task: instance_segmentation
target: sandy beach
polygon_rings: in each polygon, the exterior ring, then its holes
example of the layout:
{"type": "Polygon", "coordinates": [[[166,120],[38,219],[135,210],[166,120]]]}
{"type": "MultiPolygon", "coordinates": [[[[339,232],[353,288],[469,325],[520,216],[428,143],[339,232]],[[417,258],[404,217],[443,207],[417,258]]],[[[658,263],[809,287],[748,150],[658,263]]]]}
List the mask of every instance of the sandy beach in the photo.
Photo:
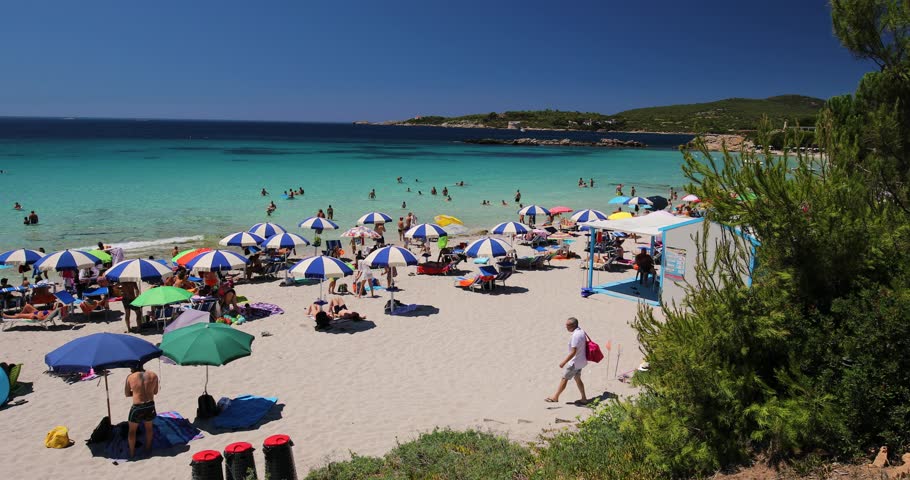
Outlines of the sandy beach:
{"type": "MultiPolygon", "coordinates": [[[[504,287],[491,292],[473,292],[454,287],[454,276],[414,276],[415,266],[400,270],[398,299],[431,307],[429,315],[402,317],[384,315],[382,310],[389,293],[381,290],[376,298],[344,297],[348,306],[368,317],[367,323],[344,322],[333,333],[317,332],[304,310],[319,295],[319,285],[281,286],[279,280],[237,285],[238,293],[253,302],[268,302],[282,307],[286,312],[235,327],[255,336],[252,356],[210,370],[209,392],[216,398],[248,394],[279,397],[278,404],[255,429],[232,432],[208,432],[182,449],[154,452],[151,457],[115,465],[110,459],[93,456],[84,442],[105,412],[104,383],[97,380],[69,384],[44,372],[44,354],[68,341],[94,332],[124,332],[120,303],[114,303],[107,321],[97,314],[91,322],[78,315],[52,331],[26,327],[0,332],[0,349],[4,360],[25,364],[20,381],[29,384],[24,404],[0,409],[0,431],[17,446],[0,451],[0,462],[19,466],[5,478],[187,478],[192,454],[204,449],[221,450],[232,442],[245,441],[259,447],[268,435],[287,433],[295,443],[294,451],[299,475],[328,461],[347,458],[350,452],[377,456],[433,427],[473,428],[504,433],[514,440],[532,442],[547,430],[571,426],[560,421],[586,416],[591,409],[570,404],[579,394],[571,383],[557,405],[542,401],[555,390],[562,370],[557,366],[567,351],[568,336],[562,324],[567,316],[578,316],[582,326],[599,344],[613,343],[609,373],[605,362],[587,367],[583,374],[589,396],[635,393],[613,377],[617,351],[621,344],[620,373],[637,367],[642,359],[630,323],[637,309],[636,302],[600,295],[582,298],[579,293],[584,273],[579,259],[553,261],[551,269],[517,272],[504,287]],[[74,446],[61,450],[44,448],[44,435],[56,425],[68,426],[74,446]]],[[[153,359],[146,367],[161,376],[161,390],[156,399],[159,412],[174,410],[192,421],[205,378],[204,368],[169,365],[153,359]]],[[[127,369],[115,369],[110,376],[113,423],[124,421],[131,403],[122,395],[127,369]]],[[[625,278],[632,274],[598,272],[595,283],[625,278]]],[[[146,330],[142,337],[153,343],[161,342],[161,335],[146,330]]],[[[257,467],[263,474],[262,456],[257,452],[257,467]]],[[[531,253],[529,247],[518,247],[519,254],[531,253]]],[[[468,271],[476,266],[461,264],[468,271]]]]}

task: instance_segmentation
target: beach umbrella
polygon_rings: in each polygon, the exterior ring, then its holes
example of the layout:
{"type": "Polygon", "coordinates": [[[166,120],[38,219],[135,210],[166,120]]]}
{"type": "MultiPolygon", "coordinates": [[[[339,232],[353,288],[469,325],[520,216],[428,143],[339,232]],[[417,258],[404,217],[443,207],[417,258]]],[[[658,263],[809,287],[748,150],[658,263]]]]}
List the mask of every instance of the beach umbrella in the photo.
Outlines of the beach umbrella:
{"type": "Polygon", "coordinates": [[[514,249],[510,244],[503,240],[496,238],[487,237],[479,239],[468,245],[465,249],[465,255],[472,257],[499,257],[508,255],[514,249]]]}
{"type": "Polygon", "coordinates": [[[629,212],[617,212],[608,216],[608,220],[615,220],[627,218],[631,218],[634,216],[629,212]]]}
{"type": "Polygon", "coordinates": [[[695,203],[700,202],[700,198],[697,196],[693,194],[689,194],[685,196],[680,200],[687,202],[691,202],[695,203]]]}
{"type": "Polygon", "coordinates": [[[549,215],[550,211],[543,207],[536,205],[529,205],[517,211],[519,215],[549,215]]]}
{"type": "MultiPolygon", "coordinates": [[[[418,259],[409,250],[396,246],[386,246],[375,251],[362,260],[372,267],[402,267],[418,264],[418,259]]],[[[395,306],[394,299],[394,288],[389,290],[391,296],[390,305],[390,315],[394,310],[395,306]]]]}
{"type": "Polygon", "coordinates": [[[48,271],[53,270],[57,271],[72,270],[77,270],[91,267],[102,263],[100,259],[83,251],[75,250],[65,250],[56,252],[43,257],[34,264],[39,271],[48,271]]]}
{"type": "MultiPolygon", "coordinates": [[[[297,278],[310,278],[324,280],[328,278],[339,278],[353,274],[353,269],[343,262],[333,257],[323,256],[316,256],[303,259],[289,269],[289,274],[297,278]]],[[[322,282],[320,282],[320,300],[322,297],[322,282]]]]}
{"type": "Polygon", "coordinates": [[[254,233],[242,231],[230,234],[220,240],[219,244],[223,246],[235,246],[244,247],[257,246],[266,239],[254,233]]]}
{"type": "Polygon", "coordinates": [[[339,228],[338,224],[324,218],[314,216],[306,219],[299,223],[298,226],[300,228],[304,228],[311,229],[319,231],[324,230],[335,230],[339,228]]]}
{"type": "Polygon", "coordinates": [[[162,354],[180,365],[206,365],[206,380],[204,391],[207,395],[208,371],[208,366],[220,366],[251,354],[251,344],[255,337],[225,324],[217,323],[199,323],[177,329],[165,334],[160,345],[162,354]]]}
{"type": "Polygon", "coordinates": [[[440,225],[424,223],[426,224],[420,224],[413,227],[406,231],[404,235],[407,238],[435,238],[447,236],[447,233],[440,225]]]}
{"type": "Polygon", "coordinates": [[[131,305],[136,307],[153,306],[160,306],[188,301],[194,294],[186,289],[170,286],[161,286],[152,288],[141,294],[131,302],[131,305]]]}
{"type": "Polygon", "coordinates": [[[103,276],[115,282],[121,282],[160,281],[172,275],[173,271],[169,268],[156,261],[142,259],[120,261],[106,272],[103,276]]]}
{"type": "Polygon", "coordinates": [[[188,262],[197,256],[212,250],[209,248],[195,248],[182,251],[172,258],[172,261],[177,264],[183,266],[188,262]]]}
{"type": "Polygon", "coordinates": [[[366,237],[373,238],[380,238],[381,235],[376,232],[369,227],[361,226],[357,226],[359,227],[354,227],[344,232],[340,235],[341,237],[356,238],[362,238],[366,237]]]}
{"type": "Polygon", "coordinates": [[[287,230],[283,227],[277,224],[273,223],[257,223],[251,227],[248,231],[257,235],[263,238],[267,238],[280,233],[285,233],[287,230]]]}
{"type": "Polygon", "coordinates": [[[565,206],[554,206],[556,207],[551,207],[549,210],[550,214],[556,215],[557,214],[568,213],[574,211],[570,208],[565,206]]]}
{"type": "Polygon", "coordinates": [[[459,219],[453,216],[445,215],[438,215],[434,217],[435,223],[443,227],[448,226],[454,224],[461,225],[465,224],[459,219]]]}
{"type": "Polygon", "coordinates": [[[607,203],[610,204],[625,204],[630,198],[631,197],[623,196],[617,196],[612,199],[607,203]]]}
{"type": "Polygon", "coordinates": [[[587,222],[607,219],[607,215],[600,211],[591,209],[585,209],[574,212],[571,219],[577,223],[582,223],[587,222]]]}
{"type": "Polygon", "coordinates": [[[310,245],[310,242],[305,238],[299,235],[292,233],[281,233],[268,238],[260,246],[265,249],[280,249],[282,248],[293,249],[310,245]]]}
{"type": "Polygon", "coordinates": [[[637,196],[635,197],[631,197],[624,203],[628,205],[653,205],[652,201],[646,198],[637,196]]]}
{"type": "Polygon", "coordinates": [[[103,263],[107,263],[112,260],[112,256],[108,253],[102,250],[95,249],[85,252],[99,259],[103,263]]]}
{"type": "Polygon", "coordinates": [[[166,334],[174,330],[192,325],[198,323],[209,323],[211,318],[211,313],[207,311],[203,310],[190,309],[184,311],[164,328],[164,333],[166,334]]]}
{"type": "Polygon", "coordinates": [[[358,219],[356,223],[359,224],[372,224],[390,222],[393,220],[389,215],[381,212],[370,212],[365,214],[358,219]]]}
{"type": "Polygon", "coordinates": [[[527,226],[517,222],[503,222],[493,227],[491,231],[492,234],[501,235],[520,235],[528,233],[531,229],[527,226]]]}
{"type": "MultiPolygon", "coordinates": [[[[75,339],[59,347],[45,356],[45,362],[52,371],[63,373],[80,372],[84,373],[93,370],[105,370],[115,368],[131,368],[140,366],[149,360],[158,357],[163,353],[158,347],[140,338],[123,334],[97,333],[75,339]]],[[[105,386],[107,397],[108,419],[111,415],[109,391],[107,377],[105,373],[105,386]]]]}
{"type": "Polygon", "coordinates": [[[38,251],[23,248],[5,252],[0,255],[0,264],[9,265],[32,265],[46,255],[38,251]]]}
{"type": "Polygon", "coordinates": [[[245,257],[237,253],[225,250],[214,250],[204,253],[190,260],[186,265],[186,269],[204,272],[213,271],[223,271],[243,269],[249,260],[245,257]]]}
{"type": "Polygon", "coordinates": [[[651,207],[656,211],[665,209],[669,204],[668,200],[664,197],[660,196],[651,196],[646,198],[652,202],[651,207]]]}

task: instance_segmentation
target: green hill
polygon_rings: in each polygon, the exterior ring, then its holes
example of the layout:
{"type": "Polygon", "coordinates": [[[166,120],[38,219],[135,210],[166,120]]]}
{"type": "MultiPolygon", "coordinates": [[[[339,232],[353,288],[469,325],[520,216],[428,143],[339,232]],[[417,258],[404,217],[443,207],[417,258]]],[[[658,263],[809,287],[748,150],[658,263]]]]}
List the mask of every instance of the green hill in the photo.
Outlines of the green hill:
{"type": "Polygon", "coordinates": [[[796,95],[783,95],[761,99],[732,98],[713,102],[653,107],[629,110],[610,115],[587,112],[571,112],[555,110],[492,112],[488,114],[476,114],[457,117],[427,116],[407,120],[403,123],[423,125],[468,126],[482,126],[496,128],[507,128],[510,122],[520,122],[520,127],[561,129],[670,132],[692,132],[701,131],[720,133],[755,129],[762,115],[768,115],[773,126],[780,127],[786,120],[791,125],[799,124],[805,126],[814,125],[816,115],[825,102],[821,99],[796,95]]]}

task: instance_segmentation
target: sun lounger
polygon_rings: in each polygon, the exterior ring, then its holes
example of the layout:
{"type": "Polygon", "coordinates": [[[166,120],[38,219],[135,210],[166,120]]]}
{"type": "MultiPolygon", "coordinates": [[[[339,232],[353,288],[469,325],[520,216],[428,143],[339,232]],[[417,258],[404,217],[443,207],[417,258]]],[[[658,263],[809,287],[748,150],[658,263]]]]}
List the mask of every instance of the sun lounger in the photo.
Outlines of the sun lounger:
{"type": "Polygon", "coordinates": [[[61,316],[61,311],[62,307],[56,309],[52,312],[43,320],[35,319],[4,318],[2,318],[2,330],[4,331],[19,325],[41,326],[47,329],[51,325],[56,325],[55,320],[56,318],[61,316]]]}
{"type": "Polygon", "coordinates": [[[496,276],[493,281],[493,285],[495,288],[495,282],[499,281],[502,282],[502,286],[505,287],[505,281],[513,274],[513,270],[501,270],[496,276]]]}

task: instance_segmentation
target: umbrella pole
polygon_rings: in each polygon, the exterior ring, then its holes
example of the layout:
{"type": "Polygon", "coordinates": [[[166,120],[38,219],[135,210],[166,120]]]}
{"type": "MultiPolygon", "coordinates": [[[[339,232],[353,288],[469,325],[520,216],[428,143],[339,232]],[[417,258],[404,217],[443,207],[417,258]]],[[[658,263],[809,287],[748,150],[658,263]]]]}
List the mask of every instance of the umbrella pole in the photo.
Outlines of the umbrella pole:
{"type": "Polygon", "coordinates": [[[108,375],[106,372],[104,376],[107,401],[107,409],[108,417],[110,420],[111,416],[110,396],[109,394],[108,375]]]}
{"type": "Polygon", "coordinates": [[[206,365],[206,377],[204,389],[204,394],[207,394],[207,386],[209,378],[208,365],[206,365]]]}

